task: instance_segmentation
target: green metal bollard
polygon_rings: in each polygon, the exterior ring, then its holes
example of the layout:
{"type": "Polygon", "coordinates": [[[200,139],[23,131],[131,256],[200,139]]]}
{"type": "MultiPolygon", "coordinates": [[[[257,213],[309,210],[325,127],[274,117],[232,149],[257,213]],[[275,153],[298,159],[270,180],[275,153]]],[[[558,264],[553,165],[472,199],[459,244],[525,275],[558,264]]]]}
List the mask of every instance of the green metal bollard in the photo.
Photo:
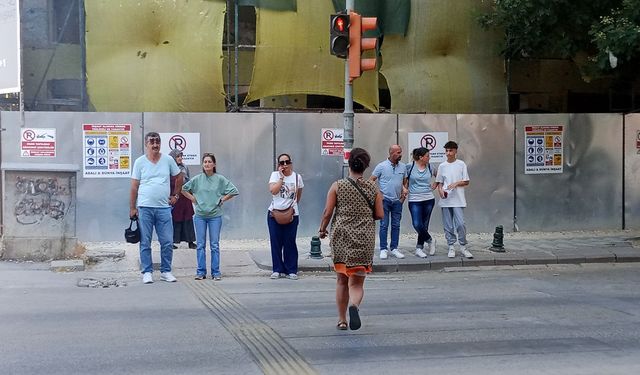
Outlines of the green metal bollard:
{"type": "Polygon", "coordinates": [[[495,228],[495,229],[493,242],[492,242],[490,250],[496,252],[505,252],[503,241],[504,236],[503,231],[503,227],[504,226],[500,225],[495,228]]]}
{"type": "Polygon", "coordinates": [[[323,259],[323,257],[321,249],[321,242],[319,237],[317,236],[313,236],[311,240],[311,243],[310,258],[315,259],[323,259]]]}

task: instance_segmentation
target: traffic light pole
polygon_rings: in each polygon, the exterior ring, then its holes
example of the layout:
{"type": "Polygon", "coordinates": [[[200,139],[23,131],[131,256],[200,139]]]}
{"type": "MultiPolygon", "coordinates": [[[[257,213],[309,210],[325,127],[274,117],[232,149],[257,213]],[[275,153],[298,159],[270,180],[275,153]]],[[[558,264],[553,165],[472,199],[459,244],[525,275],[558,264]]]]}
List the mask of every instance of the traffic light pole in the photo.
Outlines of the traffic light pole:
{"type": "MultiPolygon", "coordinates": [[[[345,59],[345,86],[343,119],[344,135],[344,143],[343,150],[344,154],[343,159],[342,178],[346,177],[348,174],[348,157],[353,147],[354,139],[354,123],[353,100],[353,87],[349,72],[349,59],[345,59]]],[[[355,0],[346,0],[346,7],[348,14],[354,10],[354,4],[355,0]]]]}

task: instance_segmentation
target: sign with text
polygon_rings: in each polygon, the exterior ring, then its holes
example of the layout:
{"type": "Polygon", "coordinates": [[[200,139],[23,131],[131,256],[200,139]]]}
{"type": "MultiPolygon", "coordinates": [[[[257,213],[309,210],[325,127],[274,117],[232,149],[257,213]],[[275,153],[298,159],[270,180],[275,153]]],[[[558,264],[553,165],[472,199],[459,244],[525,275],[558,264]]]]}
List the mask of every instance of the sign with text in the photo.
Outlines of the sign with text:
{"type": "Polygon", "coordinates": [[[83,177],[88,178],[131,177],[131,124],[83,124],[83,177]]]}
{"type": "Polygon", "coordinates": [[[21,157],[56,157],[56,128],[23,128],[21,131],[21,157]]]}
{"type": "Polygon", "coordinates": [[[411,154],[414,148],[424,147],[428,149],[430,154],[430,163],[443,163],[446,159],[444,147],[445,143],[449,140],[448,132],[410,132],[408,135],[408,149],[404,152],[408,157],[409,162],[413,161],[411,154]]]}
{"type": "Polygon", "coordinates": [[[183,165],[201,165],[200,152],[200,133],[159,133],[161,140],[161,153],[169,155],[172,150],[177,149],[183,153],[183,165]]]}
{"type": "Polygon", "coordinates": [[[0,34],[2,41],[0,44],[0,94],[15,93],[20,91],[20,26],[19,17],[18,0],[4,0],[0,2],[0,34]]]}
{"type": "Polygon", "coordinates": [[[344,128],[321,128],[321,156],[342,156],[344,152],[344,128]]]}
{"type": "Polygon", "coordinates": [[[524,147],[525,169],[525,174],[552,174],[563,173],[563,125],[527,125],[525,128],[525,143],[524,147]]]}

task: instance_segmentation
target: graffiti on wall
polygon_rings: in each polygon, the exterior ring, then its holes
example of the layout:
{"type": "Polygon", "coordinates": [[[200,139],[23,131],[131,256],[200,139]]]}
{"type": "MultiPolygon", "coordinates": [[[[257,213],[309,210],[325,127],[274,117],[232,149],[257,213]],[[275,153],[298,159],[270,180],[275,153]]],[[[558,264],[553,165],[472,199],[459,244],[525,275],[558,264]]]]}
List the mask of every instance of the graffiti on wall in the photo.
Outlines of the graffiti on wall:
{"type": "Polygon", "coordinates": [[[39,176],[37,177],[31,176],[27,177],[21,176],[16,176],[15,188],[17,195],[17,199],[14,212],[17,222],[24,225],[38,224],[47,218],[57,221],[63,221],[68,212],[71,200],[72,182],[72,178],[51,178],[39,176]]]}

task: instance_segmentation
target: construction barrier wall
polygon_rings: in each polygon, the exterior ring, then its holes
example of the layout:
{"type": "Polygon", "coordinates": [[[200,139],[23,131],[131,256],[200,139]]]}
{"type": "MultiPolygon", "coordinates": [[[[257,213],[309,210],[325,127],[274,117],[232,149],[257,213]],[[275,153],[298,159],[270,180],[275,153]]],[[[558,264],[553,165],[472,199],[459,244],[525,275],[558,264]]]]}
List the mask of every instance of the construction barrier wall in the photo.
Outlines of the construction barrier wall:
{"type": "MultiPolygon", "coordinates": [[[[322,155],[323,129],[343,129],[343,118],[341,113],[109,113],[31,112],[0,112],[2,184],[2,222],[4,239],[39,238],[76,238],[81,241],[99,241],[122,240],[124,227],[128,225],[130,177],[83,178],[84,147],[83,124],[131,124],[131,164],[143,151],[143,136],[146,132],[199,134],[200,153],[213,152],[216,156],[218,173],[225,175],[239,188],[240,195],[225,205],[222,237],[231,239],[248,238],[268,238],[266,215],[270,199],[268,180],[278,154],[285,152],[291,154],[295,171],[303,176],[305,186],[301,204],[299,236],[316,234],[329,185],[343,174],[342,156],[322,155]],[[22,129],[55,129],[55,157],[22,157],[22,129]]],[[[548,231],[640,228],[640,115],[595,114],[458,115],[402,114],[355,114],[354,146],[366,148],[372,155],[371,173],[375,164],[388,156],[388,147],[396,142],[403,147],[403,162],[410,162],[409,134],[438,132],[459,143],[459,158],[467,163],[471,182],[466,191],[468,203],[465,213],[468,232],[493,232],[496,225],[503,225],[506,231],[548,231]],[[553,126],[562,128],[562,172],[529,174],[524,171],[529,149],[525,144],[530,126],[553,126]]],[[[405,204],[401,229],[403,233],[413,232],[408,209],[405,204]]],[[[440,211],[436,207],[431,222],[431,231],[442,231],[440,211]]],[[[189,167],[192,176],[200,172],[198,164],[189,167]]]]}

